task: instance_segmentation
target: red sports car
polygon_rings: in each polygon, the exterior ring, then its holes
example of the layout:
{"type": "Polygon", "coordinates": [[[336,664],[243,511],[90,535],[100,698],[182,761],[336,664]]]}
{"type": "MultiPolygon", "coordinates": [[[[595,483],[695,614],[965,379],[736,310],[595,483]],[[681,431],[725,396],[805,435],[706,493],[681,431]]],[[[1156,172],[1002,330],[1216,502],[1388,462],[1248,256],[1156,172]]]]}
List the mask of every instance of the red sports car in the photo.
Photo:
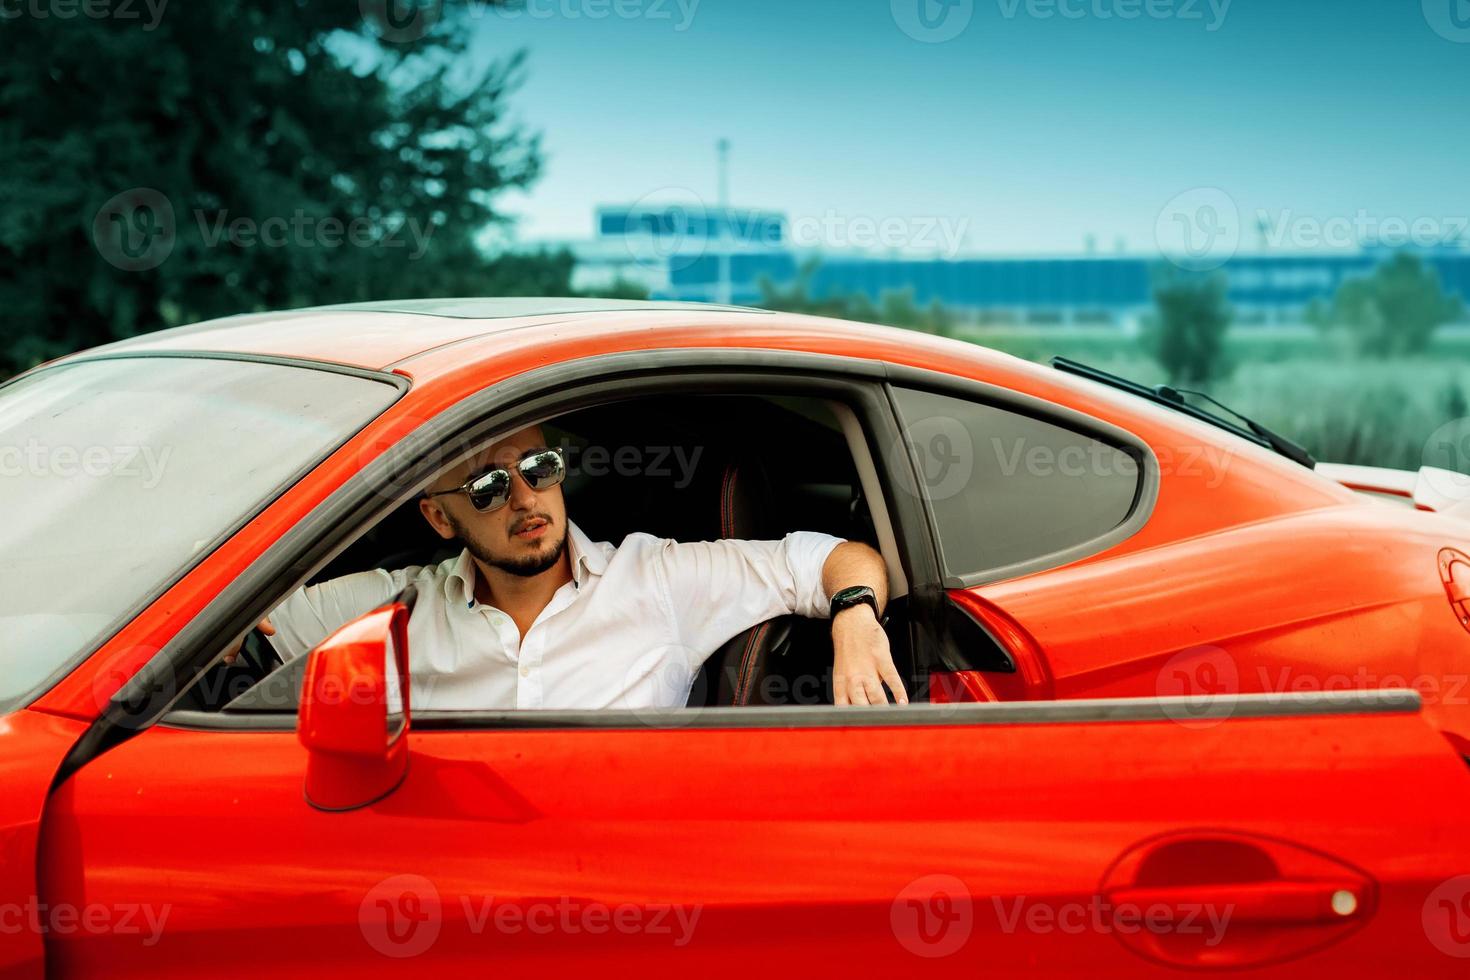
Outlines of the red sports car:
{"type": "Polygon", "coordinates": [[[1427,477],[1318,465],[1288,440],[1190,393],[1142,387],[1067,361],[1047,367],[913,332],[752,310],[613,301],[441,299],[241,316],[150,334],[45,364],[0,387],[4,658],[0,685],[0,976],[376,975],[396,969],[705,976],[776,974],[1166,976],[1185,968],[1250,971],[1250,976],[1461,976],[1470,953],[1470,689],[1470,524],[1427,477]],[[414,498],[438,472],[496,436],[537,421],[569,458],[567,508],[595,541],[643,530],[674,539],[753,538],[807,528],[871,543],[886,559],[892,597],[885,626],[914,704],[833,708],[823,677],[833,656],[825,629],[791,619],[757,625],[712,657],[686,708],[654,711],[412,711],[403,626],[411,594],[345,627],[306,657],[280,665],[253,626],[298,586],[353,571],[421,565],[442,557],[414,498]]]}

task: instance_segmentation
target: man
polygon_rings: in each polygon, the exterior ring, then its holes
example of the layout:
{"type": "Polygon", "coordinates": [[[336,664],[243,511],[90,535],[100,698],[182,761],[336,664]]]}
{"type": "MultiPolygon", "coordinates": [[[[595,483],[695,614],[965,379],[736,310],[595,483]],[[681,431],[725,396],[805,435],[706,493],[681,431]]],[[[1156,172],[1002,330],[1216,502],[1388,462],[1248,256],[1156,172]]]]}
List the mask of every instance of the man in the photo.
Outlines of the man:
{"type": "Polygon", "coordinates": [[[530,427],[501,440],[438,478],[420,500],[422,515],[442,538],[464,543],[461,555],[435,566],[360,572],[296,591],[261,625],[284,660],[302,655],[340,626],[389,600],[409,583],[419,594],[408,628],[413,705],[423,709],[674,707],[684,705],[702,663],[728,639],[761,622],[785,614],[832,618],[835,702],[839,705],[886,704],[885,683],[900,704],[908,701],[878,618],[888,596],[882,558],[867,545],[813,532],[794,532],[780,541],[677,542],[634,532],[619,545],[593,542],[567,518],[561,485],[566,469],[559,453],[547,449],[539,427],[530,427]]]}

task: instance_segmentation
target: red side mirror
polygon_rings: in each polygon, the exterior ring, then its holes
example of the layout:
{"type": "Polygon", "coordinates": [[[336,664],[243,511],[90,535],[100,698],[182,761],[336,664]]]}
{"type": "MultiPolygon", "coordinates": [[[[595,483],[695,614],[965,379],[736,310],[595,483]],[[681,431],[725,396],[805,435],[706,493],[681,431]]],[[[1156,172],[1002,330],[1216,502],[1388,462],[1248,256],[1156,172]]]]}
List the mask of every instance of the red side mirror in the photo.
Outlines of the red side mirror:
{"type": "Polygon", "coordinates": [[[343,626],[311,651],[304,676],[298,723],[298,737],[309,752],[305,780],[306,800],[319,809],[337,811],[356,809],[371,804],[391,793],[405,777],[408,764],[407,739],[409,704],[407,625],[416,594],[410,587],[394,601],[343,626]]]}

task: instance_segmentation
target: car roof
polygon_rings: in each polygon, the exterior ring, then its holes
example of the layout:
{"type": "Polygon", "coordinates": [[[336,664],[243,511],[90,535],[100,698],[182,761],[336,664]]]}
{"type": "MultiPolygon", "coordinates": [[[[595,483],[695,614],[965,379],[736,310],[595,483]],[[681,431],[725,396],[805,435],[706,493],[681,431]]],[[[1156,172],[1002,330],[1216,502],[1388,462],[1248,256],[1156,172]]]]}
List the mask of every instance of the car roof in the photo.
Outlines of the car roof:
{"type": "Polygon", "coordinates": [[[378,301],[310,307],[304,311],[339,311],[409,313],[470,319],[488,319],[596,312],[664,311],[719,311],[769,314],[769,311],[748,307],[681,302],[628,300],[587,297],[463,297],[378,301]]]}
{"type": "Polygon", "coordinates": [[[508,298],[456,298],[367,302],[235,315],[148,333],[82,352],[74,356],[182,351],[268,355],[316,360],[369,369],[386,369],[421,354],[453,344],[526,328],[566,322],[610,321],[636,317],[642,322],[668,325],[711,321],[732,327],[741,322],[771,322],[770,311],[710,304],[657,302],[579,297],[557,298],[512,297],[508,298]]]}

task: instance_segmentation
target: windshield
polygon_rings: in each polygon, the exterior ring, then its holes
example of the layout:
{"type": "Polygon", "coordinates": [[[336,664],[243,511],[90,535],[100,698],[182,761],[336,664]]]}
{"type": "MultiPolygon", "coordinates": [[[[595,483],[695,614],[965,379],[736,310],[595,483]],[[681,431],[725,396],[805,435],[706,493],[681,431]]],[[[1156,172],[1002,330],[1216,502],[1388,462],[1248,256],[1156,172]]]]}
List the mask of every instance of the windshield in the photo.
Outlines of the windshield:
{"type": "Polygon", "coordinates": [[[394,401],[399,389],[388,383],[346,373],[256,361],[192,357],[142,357],[77,362],[46,369],[0,388],[0,683],[0,712],[17,706],[28,693],[104,642],[149,600],[210,551],[219,537],[252,516],[279,488],[332,451],[394,401]]]}

